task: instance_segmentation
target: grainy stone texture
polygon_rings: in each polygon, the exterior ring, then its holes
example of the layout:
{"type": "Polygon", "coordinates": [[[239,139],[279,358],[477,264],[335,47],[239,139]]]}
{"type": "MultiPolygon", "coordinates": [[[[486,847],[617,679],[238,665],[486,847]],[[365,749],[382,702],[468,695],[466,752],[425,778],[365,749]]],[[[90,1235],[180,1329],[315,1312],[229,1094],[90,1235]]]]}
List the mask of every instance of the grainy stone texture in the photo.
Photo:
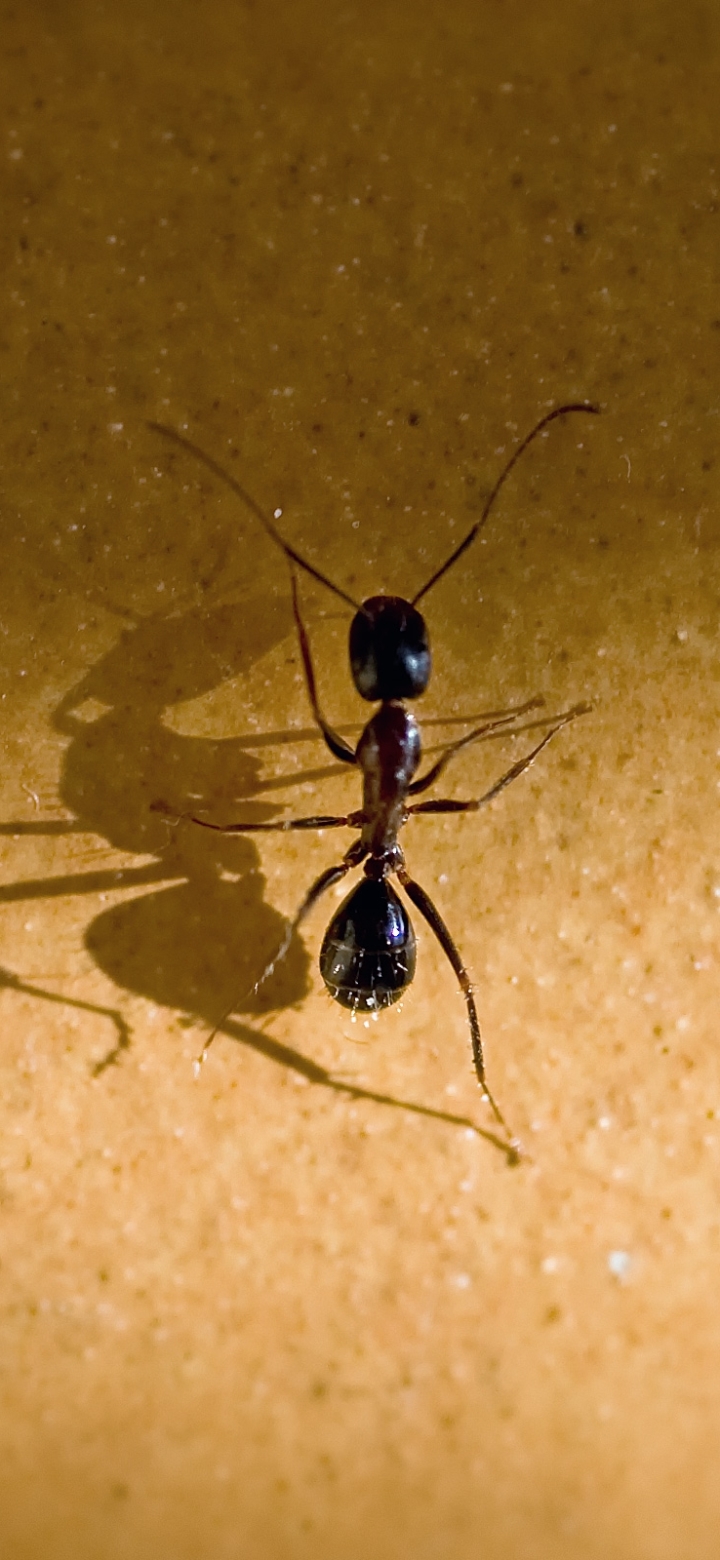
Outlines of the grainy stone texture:
{"type": "MultiPolygon", "coordinates": [[[[717,510],[720,169],[717,164],[718,11],[709,3],[375,0],[343,6],[123,2],[6,9],[2,29],[2,836],[0,1121],[1,1489],[3,1560],[606,1560],[715,1560],[719,1517],[718,909],[720,905],[717,510]],[[469,1065],[463,1005],[440,953],[420,930],[417,980],[400,1010],[356,1026],[322,992],[315,962],[326,919],[319,908],[273,983],[237,1010],[196,1082],[191,1066],[209,1024],[253,982],[312,878],[337,856],[339,835],[222,839],[149,812],[156,799],[221,820],[358,807],[359,790],[313,735],[292,624],[286,566],[254,518],[204,471],[145,427],[149,418],[184,428],[271,512],[305,554],[353,594],[413,593],[463,535],[517,438],[552,404],[590,396],[605,415],[555,424],[512,477],[481,541],[426,600],[436,671],[420,709],[427,746],[462,728],[431,725],[546,694],[550,711],[596,702],[484,816],[416,820],[404,839],[409,865],[446,915],[475,979],[493,1087],[531,1156],[517,1171],[457,1117],[487,1123],[469,1065]]],[[[345,730],[363,719],[348,676],[342,603],[302,581],[325,710],[345,730]]],[[[447,778],[448,794],[476,795],[521,753],[523,737],[470,750],[447,778]]]]}

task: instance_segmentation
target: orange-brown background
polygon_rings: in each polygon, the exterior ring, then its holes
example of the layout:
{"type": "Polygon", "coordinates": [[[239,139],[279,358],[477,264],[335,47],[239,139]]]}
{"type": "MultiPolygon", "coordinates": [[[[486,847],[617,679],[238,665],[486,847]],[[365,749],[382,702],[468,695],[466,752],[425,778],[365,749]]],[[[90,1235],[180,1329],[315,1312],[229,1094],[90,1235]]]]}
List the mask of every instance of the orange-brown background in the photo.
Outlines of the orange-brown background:
{"type": "MultiPolygon", "coordinates": [[[[338,6],[127,2],[5,8],[2,24],[2,760],[0,1348],[2,1553],[8,1560],[365,1557],[428,1560],[711,1560],[720,1544],[718,955],[717,453],[720,412],[718,16],[711,4],[395,0],[338,6]],[[182,427],[229,467],[308,555],[354,594],[415,590],[467,527],[514,441],[553,403],[597,397],[605,416],[557,424],[513,477],[482,541],[426,601],[437,661],[424,716],[474,715],[543,692],[554,710],[585,697],[596,704],[486,816],[417,821],[405,840],[410,865],[444,910],[476,980],[493,1086],[532,1155],[518,1171],[454,1116],[484,1120],[469,1064],[463,1006],[439,951],[422,935],[417,980],[404,1005],[365,1031],[324,996],[315,967],[324,913],[315,914],[258,1011],[239,1011],[196,1082],[190,1066],[210,1022],[254,977],[312,877],[338,855],[338,836],[225,840],[168,825],[148,808],[158,798],[220,818],[357,807],[358,791],[312,735],[280,555],[234,499],[145,427],[149,417],[182,427]]],[[[303,590],[326,709],[343,726],[363,718],[345,667],[346,614],[310,583],[303,590]]],[[[468,752],[447,782],[454,795],[477,795],[522,749],[508,740],[468,752]]]]}

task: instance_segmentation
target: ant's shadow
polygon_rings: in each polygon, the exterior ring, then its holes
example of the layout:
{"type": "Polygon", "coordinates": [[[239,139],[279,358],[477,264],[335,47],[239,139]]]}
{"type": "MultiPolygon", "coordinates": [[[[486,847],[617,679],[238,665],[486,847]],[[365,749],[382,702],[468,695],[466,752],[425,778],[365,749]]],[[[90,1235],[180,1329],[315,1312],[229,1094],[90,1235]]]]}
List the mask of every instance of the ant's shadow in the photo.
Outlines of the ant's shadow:
{"type": "MultiPolygon", "coordinates": [[[[297,933],[271,979],[252,995],[253,984],[282,939],[286,922],[267,902],[258,852],[247,836],[224,836],[186,826],[170,829],[150,805],[162,797],[180,813],[195,809],[211,796],[216,814],[265,822],[277,814],[278,807],[258,798],[279,785],[263,779],[256,749],[308,736],[308,732],[259,737],[218,739],[177,734],[166,721],[173,706],[201,697],[233,677],[248,676],[257,660],[294,632],[289,603],[261,597],[236,605],[192,609],[176,616],[144,618],[123,629],[115,646],[64,697],[52,717],[55,728],[68,739],[59,797],[75,821],[63,824],[7,824],[2,833],[87,833],[104,838],[113,849],[146,857],[142,865],[106,871],[93,870],[10,885],[0,891],[0,901],[133,889],[144,890],[100,913],[88,926],[83,941],[97,965],[118,987],[211,1026],[232,1006],[235,1016],[222,1022],[223,1033],[315,1083],[356,1098],[364,1098],[470,1128],[506,1151],[506,1144],[468,1119],[345,1083],[310,1058],[254,1028],[251,1019],[298,1003],[309,990],[309,956],[297,933]]],[[[114,1021],[116,1042],[93,1067],[97,1074],[118,1060],[131,1041],[127,1022],[118,1010],[94,1008],[114,1021]]],[[[93,1005],[59,997],[0,970],[0,985],[87,1009],[93,1005]]],[[[285,788],[338,772],[339,765],[326,764],[282,781],[285,788]]]]}
{"type": "MultiPolygon", "coordinates": [[[[54,717],[56,728],[70,738],[61,783],[61,801],[77,818],[77,826],[102,836],[117,850],[149,855],[152,861],[138,872],[153,889],[102,912],[86,929],[85,944],[97,964],[120,987],[211,1024],[251,986],[283,936],[284,920],[266,901],[257,848],[248,839],[209,835],[185,825],[172,830],[150,807],[162,796],[181,812],[212,796],[214,806],[258,820],[272,819],[278,807],[254,800],[263,789],[259,761],[240,738],[219,739],[180,735],[167,723],[171,707],[203,696],[229,678],[250,673],[256,661],[292,631],[287,604],[262,598],[242,606],[189,611],[177,618],[149,618],[122,633],[117,644],[63,700],[54,717]]],[[[256,1015],[298,1001],[308,990],[309,959],[298,937],[294,937],[273,989],[248,1000],[242,1010],[256,1015]]]]}

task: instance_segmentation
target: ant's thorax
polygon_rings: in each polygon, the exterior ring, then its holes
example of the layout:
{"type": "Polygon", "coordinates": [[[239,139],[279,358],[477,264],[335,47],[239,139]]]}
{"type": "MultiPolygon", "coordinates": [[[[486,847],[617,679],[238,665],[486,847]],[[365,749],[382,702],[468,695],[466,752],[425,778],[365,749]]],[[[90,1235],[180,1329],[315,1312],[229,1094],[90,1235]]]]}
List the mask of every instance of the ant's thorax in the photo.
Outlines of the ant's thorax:
{"type": "Polygon", "coordinates": [[[363,813],[362,842],[373,856],[381,856],[391,851],[396,844],[398,832],[405,819],[405,797],[421,758],[421,740],[417,721],[401,700],[388,700],[383,703],[364,728],[356,749],[356,760],[363,773],[363,813]]]}

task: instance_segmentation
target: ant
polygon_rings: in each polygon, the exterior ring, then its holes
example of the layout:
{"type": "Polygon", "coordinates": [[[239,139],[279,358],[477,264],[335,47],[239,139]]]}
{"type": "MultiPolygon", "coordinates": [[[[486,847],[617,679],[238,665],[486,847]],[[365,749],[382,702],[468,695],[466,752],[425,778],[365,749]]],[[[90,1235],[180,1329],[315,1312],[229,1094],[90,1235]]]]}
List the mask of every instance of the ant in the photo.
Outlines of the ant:
{"type": "MultiPolygon", "coordinates": [[[[416,942],[410,916],[389,879],[394,875],[434,934],[456,974],[466,1005],[474,1065],[478,1083],[504,1136],[503,1147],[512,1163],[520,1158],[520,1148],[487,1084],[479,1022],[470,978],[451,933],[426,891],[409,875],[397,835],[411,815],[474,812],[486,806],[532,765],[555,735],[591,707],[581,702],[554,719],[541,739],[477,800],[436,799],[408,805],[408,799],[429,790],[457,752],[497,732],[545,701],[539,696],[510,712],[492,717],[447,747],[424,775],[414,779],[422,759],[419,726],[405,702],[425,693],[430,678],[431,658],[428,630],[417,605],[466,552],[484,526],[503,485],[525,450],[552,421],[570,412],[599,413],[598,405],[583,402],[562,405],[546,414],[516,448],[495,483],[479,518],[461,542],[410,600],[381,594],[359,603],[298,553],[236,480],[200,448],[172,428],[153,422],[148,426],[193,455],[242,499],[285,555],[290,565],[292,603],[308,694],[315,721],[331,754],[341,762],[361,768],[363,779],[363,806],[345,816],[314,816],[261,823],[218,824],[184,814],[191,822],[226,834],[348,827],[361,831],[339,862],[323,871],[309,889],[274,956],[254,986],[256,991],[287,952],[294,933],[320,898],[354,868],[364,863],[364,877],[343,901],[326,930],[319,957],[320,971],[330,996],[352,1012],[376,1013],[399,999],[415,977],[416,942]],[[353,749],[330,725],[320,709],[309,640],[300,610],[296,570],[301,569],[355,610],[349,633],[350,668],[356,690],[365,701],[379,704],[353,749]]],[[[200,1066],[231,1008],[213,1029],[196,1064],[200,1066]]],[[[170,815],[171,808],[159,801],[153,808],[170,815]]]]}

